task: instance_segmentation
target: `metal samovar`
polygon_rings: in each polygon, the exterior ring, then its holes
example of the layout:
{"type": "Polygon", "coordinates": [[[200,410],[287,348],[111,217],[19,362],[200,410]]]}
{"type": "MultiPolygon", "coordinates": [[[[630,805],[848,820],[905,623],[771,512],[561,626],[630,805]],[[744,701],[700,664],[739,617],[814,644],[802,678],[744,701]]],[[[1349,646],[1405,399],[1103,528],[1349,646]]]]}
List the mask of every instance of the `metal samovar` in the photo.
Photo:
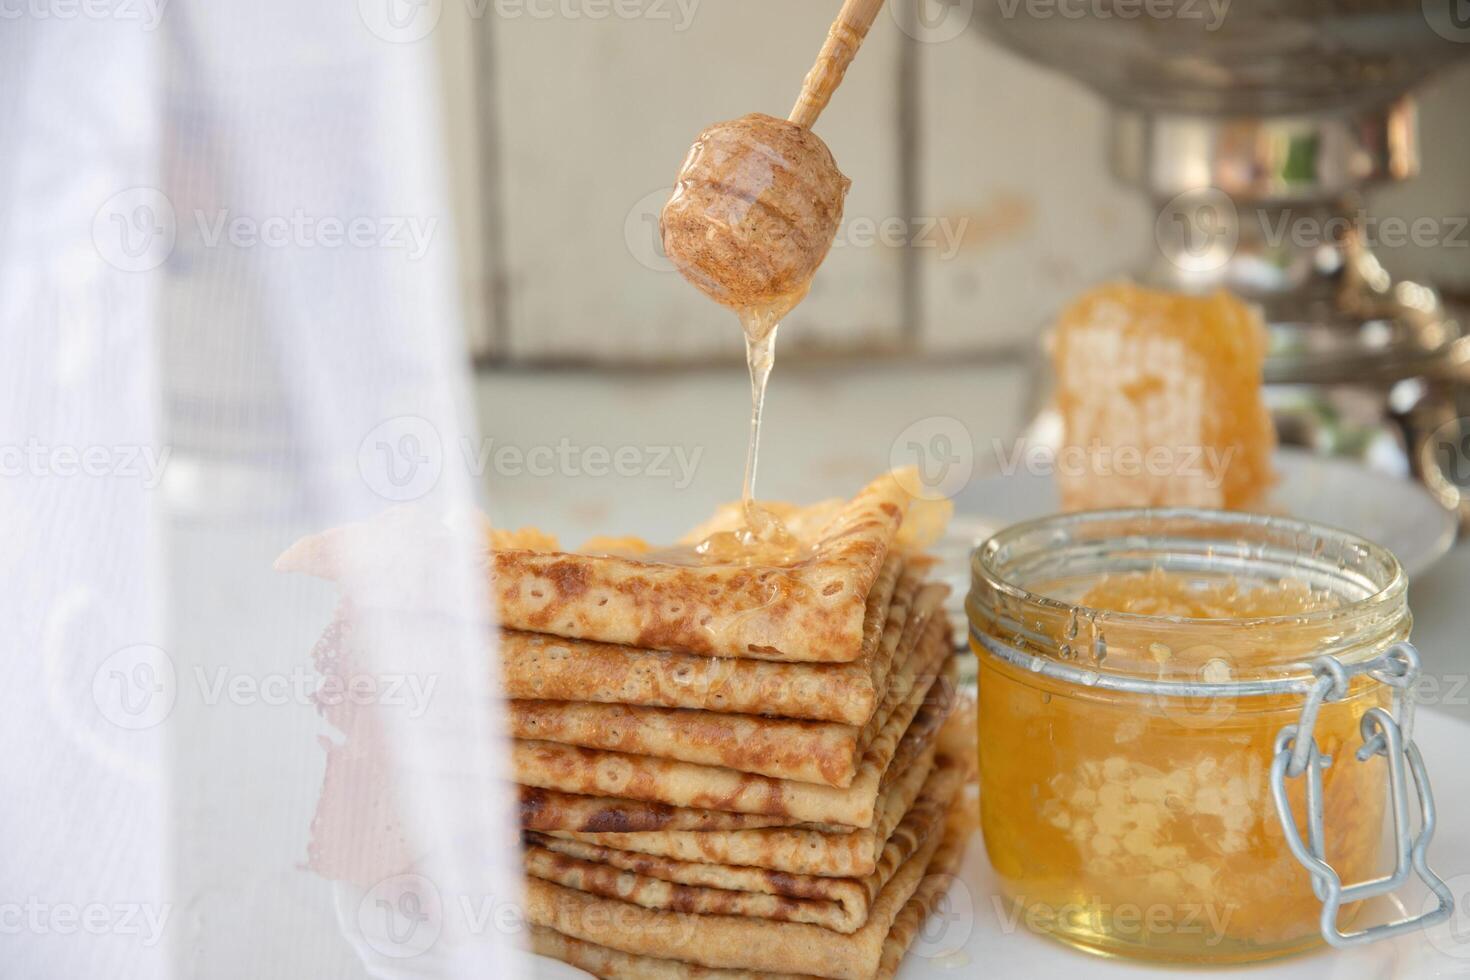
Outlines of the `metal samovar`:
{"type": "Polygon", "coordinates": [[[1084,82],[1108,98],[1112,108],[1110,159],[1119,180],[1148,194],[1157,210],[1151,259],[1134,272],[1139,282],[1187,292],[1226,288],[1260,305],[1271,332],[1266,392],[1285,443],[1360,458],[1374,467],[1416,475],[1447,505],[1470,517],[1470,433],[1464,428],[1470,382],[1470,330],[1432,287],[1392,277],[1374,256],[1375,226],[1360,204],[1365,187],[1414,176],[1418,168],[1418,128],[1411,92],[1431,74],[1470,52],[1470,18],[1457,18],[1456,0],[1280,0],[1258,3],[1194,0],[1058,0],[1050,4],[976,0],[976,25],[1003,46],[1084,82]]]}

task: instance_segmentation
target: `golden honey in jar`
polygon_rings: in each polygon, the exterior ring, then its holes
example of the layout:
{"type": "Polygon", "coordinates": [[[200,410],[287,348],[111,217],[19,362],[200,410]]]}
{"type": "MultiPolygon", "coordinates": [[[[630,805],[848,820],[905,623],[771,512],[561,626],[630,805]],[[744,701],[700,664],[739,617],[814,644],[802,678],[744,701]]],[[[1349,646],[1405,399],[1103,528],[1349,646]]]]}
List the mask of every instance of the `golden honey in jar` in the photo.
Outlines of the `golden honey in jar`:
{"type": "MultiPolygon", "coordinates": [[[[1320,943],[1322,906],[1307,872],[1289,850],[1269,783],[1278,732],[1299,721],[1314,658],[1329,654],[1346,665],[1363,664],[1407,637],[1410,627],[1405,578],[1391,553],[1341,532],[1283,519],[1227,512],[1137,510],[1082,513],[1015,525],[975,552],[968,609],[979,672],[982,827],[989,857],[1005,894],[1005,916],[1092,952],[1164,961],[1227,964],[1285,955],[1320,943]]],[[[1383,872],[1388,769],[1382,756],[1357,761],[1364,712],[1390,704],[1390,689],[1368,675],[1354,676],[1346,696],[1322,704],[1314,726],[1317,746],[1335,761],[1322,772],[1326,859],[1346,881],[1363,881],[1383,872]]],[[[1305,835],[1304,778],[1285,781],[1298,828],[1305,835]]],[[[1359,910],[1348,904],[1337,921],[1348,925],[1359,910]]]]}

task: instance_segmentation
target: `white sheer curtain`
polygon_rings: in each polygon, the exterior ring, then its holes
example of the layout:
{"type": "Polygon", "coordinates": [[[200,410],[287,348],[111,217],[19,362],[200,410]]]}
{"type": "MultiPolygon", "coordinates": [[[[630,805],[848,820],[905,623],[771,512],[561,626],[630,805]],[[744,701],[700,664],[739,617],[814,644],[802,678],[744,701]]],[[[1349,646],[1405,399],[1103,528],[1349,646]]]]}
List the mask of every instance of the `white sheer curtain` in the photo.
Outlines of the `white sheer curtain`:
{"type": "Polygon", "coordinates": [[[448,643],[360,636],[358,670],[381,685],[342,712],[317,710],[311,650],[338,605],[330,586],[274,573],[271,560],[299,535],[406,502],[428,513],[466,511],[477,492],[453,450],[471,430],[431,37],[412,40],[382,29],[377,2],[316,4],[277,0],[118,0],[96,4],[37,0],[5,8],[0,54],[0,568],[4,568],[0,680],[0,975],[21,977],[516,976],[525,968],[514,952],[516,841],[498,746],[490,650],[474,606],[484,594],[471,554],[440,553],[426,572],[469,613],[448,643]],[[328,745],[352,747],[355,728],[372,732],[371,784],[319,802],[328,745]],[[347,858],[306,867],[324,847],[347,858]]]}

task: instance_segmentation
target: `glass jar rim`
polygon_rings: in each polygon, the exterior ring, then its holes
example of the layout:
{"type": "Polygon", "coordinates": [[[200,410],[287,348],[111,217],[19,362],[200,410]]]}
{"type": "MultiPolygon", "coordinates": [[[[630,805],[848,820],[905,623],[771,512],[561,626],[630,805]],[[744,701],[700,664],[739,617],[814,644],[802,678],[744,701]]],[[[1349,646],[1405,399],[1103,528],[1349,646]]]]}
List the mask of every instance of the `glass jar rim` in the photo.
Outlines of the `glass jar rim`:
{"type": "Polygon", "coordinates": [[[1201,631],[1234,630],[1284,625],[1305,626],[1377,611],[1401,601],[1407,593],[1407,576],[1395,555],[1388,549],[1354,533],[1329,525],[1272,515],[1194,508],[1124,508],[1049,515],[1013,524],[997,532],[973,550],[971,562],[972,579],[1009,598],[1059,612],[1086,610],[1100,623],[1146,626],[1178,626],[1201,631]],[[1004,547],[1032,535],[1106,523],[1125,524],[1130,522],[1147,523],[1188,522],[1228,530],[1279,532],[1320,541],[1330,540],[1352,549],[1385,571],[1383,584],[1370,593],[1337,605],[1308,611],[1274,616],[1208,618],[1158,615],[1093,608],[1038,592],[1008,580],[992,562],[1004,547]]]}

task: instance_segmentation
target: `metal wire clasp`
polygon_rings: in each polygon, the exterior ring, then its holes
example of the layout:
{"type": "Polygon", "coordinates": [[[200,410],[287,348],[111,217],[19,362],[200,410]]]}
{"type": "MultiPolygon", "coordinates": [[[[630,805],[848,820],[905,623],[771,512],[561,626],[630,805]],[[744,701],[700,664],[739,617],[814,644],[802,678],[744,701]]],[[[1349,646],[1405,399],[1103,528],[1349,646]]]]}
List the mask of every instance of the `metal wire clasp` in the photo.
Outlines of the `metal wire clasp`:
{"type": "Polygon", "coordinates": [[[1413,687],[1420,673],[1419,655],[1414,645],[1402,641],[1371,660],[1347,667],[1331,655],[1312,661],[1313,678],[1298,724],[1285,726],[1277,736],[1270,777],[1273,797],[1289,848],[1311,876],[1314,893],[1322,901],[1321,932],[1327,943],[1340,948],[1364,944],[1444,922],[1454,911],[1454,896],[1444,881],[1429,868],[1426,853],[1436,826],[1436,809],[1422,758],[1412,739],[1413,687]],[[1365,674],[1393,688],[1392,713],[1376,707],[1366,711],[1360,726],[1364,744],[1355,754],[1359,764],[1378,754],[1387,759],[1395,835],[1396,865],[1392,875],[1346,886],[1325,858],[1322,772],[1334,761],[1320,752],[1314,738],[1317,713],[1324,702],[1341,700],[1348,695],[1352,678],[1365,674]],[[1387,894],[1408,881],[1411,870],[1434,892],[1440,903],[1432,911],[1351,932],[1340,931],[1336,923],[1341,905],[1387,894]],[[1287,795],[1287,780],[1306,775],[1307,839],[1304,843],[1287,795]],[[1415,836],[1410,818],[1405,768],[1412,774],[1420,810],[1419,832],[1415,836]]]}

